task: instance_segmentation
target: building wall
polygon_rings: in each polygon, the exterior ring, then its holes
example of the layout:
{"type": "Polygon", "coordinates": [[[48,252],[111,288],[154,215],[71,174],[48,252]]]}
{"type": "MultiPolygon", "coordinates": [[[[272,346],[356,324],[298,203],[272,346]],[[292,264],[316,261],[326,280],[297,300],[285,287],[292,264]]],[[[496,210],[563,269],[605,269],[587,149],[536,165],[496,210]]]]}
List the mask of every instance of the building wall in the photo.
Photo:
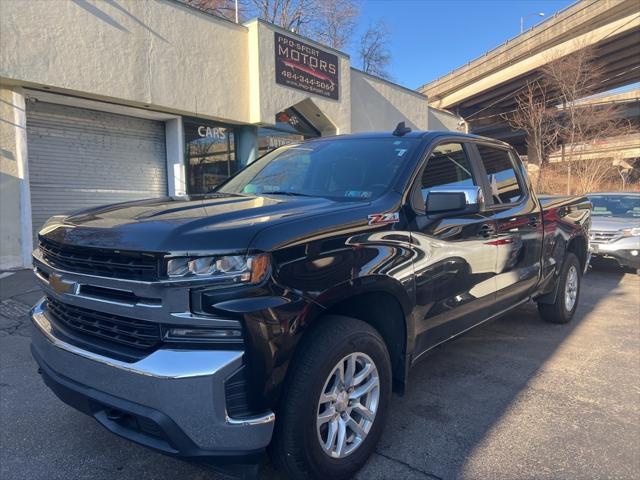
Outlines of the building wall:
{"type": "Polygon", "coordinates": [[[351,95],[351,132],[393,130],[399,121],[405,121],[406,125],[414,129],[426,130],[428,126],[428,105],[426,97],[416,92],[367,74],[355,69],[350,69],[351,95]]]}
{"type": "Polygon", "coordinates": [[[113,99],[139,106],[158,107],[165,111],[198,113],[204,116],[240,122],[249,122],[249,82],[248,37],[246,28],[196,11],[169,0],[119,0],[115,2],[96,1],[2,0],[0,4],[0,30],[2,34],[2,46],[0,50],[0,77],[8,80],[52,87],[84,94],[94,98],[113,99]]]}
{"type": "Polygon", "coordinates": [[[465,131],[466,125],[464,119],[448,111],[440,109],[429,107],[428,116],[429,130],[442,130],[461,131],[465,131]]]}
{"type": "Polygon", "coordinates": [[[30,203],[28,187],[29,181],[26,160],[26,128],[25,105],[24,97],[19,88],[4,88],[0,85],[0,270],[28,264],[29,260],[31,234],[27,231],[31,228],[30,217],[30,203]],[[26,246],[23,239],[26,239],[26,246]]]}
{"type": "Polygon", "coordinates": [[[231,122],[271,126],[278,112],[302,102],[321,132],[330,134],[388,128],[403,119],[414,128],[426,128],[426,99],[418,93],[352,69],[347,55],[306,39],[302,40],[339,56],[340,99],[334,100],[279,85],[275,81],[274,31],[294,35],[264,22],[253,20],[242,26],[202,13],[171,0],[120,0],[116,2],[99,1],[1,0],[0,5],[0,31],[3,37],[0,52],[0,81],[39,88],[44,86],[60,93],[67,93],[134,106],[231,122]]]}

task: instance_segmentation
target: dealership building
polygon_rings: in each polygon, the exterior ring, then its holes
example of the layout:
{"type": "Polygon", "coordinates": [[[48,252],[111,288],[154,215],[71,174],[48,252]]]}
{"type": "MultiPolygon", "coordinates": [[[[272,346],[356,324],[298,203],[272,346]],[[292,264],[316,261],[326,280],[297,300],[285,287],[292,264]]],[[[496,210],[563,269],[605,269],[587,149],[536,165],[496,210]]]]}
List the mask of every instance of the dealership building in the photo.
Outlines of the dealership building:
{"type": "Polygon", "coordinates": [[[392,129],[401,120],[414,129],[455,129],[459,119],[446,112],[428,109],[427,98],[419,93],[352,68],[350,56],[256,19],[239,25],[185,6],[176,0],[121,0],[117,2],[57,0],[2,0],[0,8],[0,270],[28,266],[37,231],[49,216],[98,205],[165,195],[176,196],[205,193],[246,164],[274,147],[308,138],[354,132],[392,129]]]}

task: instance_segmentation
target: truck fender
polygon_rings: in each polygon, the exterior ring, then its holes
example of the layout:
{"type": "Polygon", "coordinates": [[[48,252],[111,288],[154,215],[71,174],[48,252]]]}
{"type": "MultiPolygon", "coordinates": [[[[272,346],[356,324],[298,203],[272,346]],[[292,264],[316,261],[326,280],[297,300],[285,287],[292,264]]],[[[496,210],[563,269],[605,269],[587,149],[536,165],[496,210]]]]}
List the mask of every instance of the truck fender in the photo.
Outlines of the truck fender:
{"type": "Polygon", "coordinates": [[[369,275],[342,282],[323,292],[315,298],[315,302],[327,309],[343,301],[365,293],[378,292],[386,292],[393,296],[401,306],[405,316],[409,315],[411,311],[411,296],[414,289],[405,287],[397,280],[386,275],[369,275]]]}

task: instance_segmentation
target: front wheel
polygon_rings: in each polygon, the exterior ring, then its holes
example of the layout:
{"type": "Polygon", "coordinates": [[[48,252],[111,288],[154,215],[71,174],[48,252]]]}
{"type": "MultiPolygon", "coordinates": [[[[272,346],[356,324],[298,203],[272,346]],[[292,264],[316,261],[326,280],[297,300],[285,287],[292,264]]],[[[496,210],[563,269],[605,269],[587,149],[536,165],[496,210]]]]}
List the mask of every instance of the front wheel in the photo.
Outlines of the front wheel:
{"type": "Polygon", "coordinates": [[[579,297],[581,282],[581,273],[580,262],[575,254],[568,252],[558,280],[558,289],[555,302],[551,304],[538,303],[538,309],[541,316],[544,320],[553,323],[568,323],[572,318],[577,308],[579,297]]]}
{"type": "Polygon", "coordinates": [[[313,335],[300,348],[302,349],[292,365],[282,403],[276,413],[276,429],[271,451],[273,462],[291,478],[344,479],[352,477],[363,465],[374,449],[382,431],[391,394],[391,371],[389,355],[383,340],[374,328],[362,321],[348,317],[331,316],[318,320],[323,323],[306,335],[313,335]]]}

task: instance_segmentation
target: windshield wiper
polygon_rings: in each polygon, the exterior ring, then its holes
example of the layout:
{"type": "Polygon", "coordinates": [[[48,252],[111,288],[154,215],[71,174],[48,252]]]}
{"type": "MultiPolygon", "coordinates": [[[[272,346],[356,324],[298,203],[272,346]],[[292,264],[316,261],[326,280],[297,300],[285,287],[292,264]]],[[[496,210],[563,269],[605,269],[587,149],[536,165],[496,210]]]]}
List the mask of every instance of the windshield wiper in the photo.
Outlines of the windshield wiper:
{"type": "Polygon", "coordinates": [[[312,195],[305,194],[297,192],[285,191],[271,191],[269,192],[263,192],[263,194],[268,195],[282,195],[295,196],[312,197],[312,195]]]}

